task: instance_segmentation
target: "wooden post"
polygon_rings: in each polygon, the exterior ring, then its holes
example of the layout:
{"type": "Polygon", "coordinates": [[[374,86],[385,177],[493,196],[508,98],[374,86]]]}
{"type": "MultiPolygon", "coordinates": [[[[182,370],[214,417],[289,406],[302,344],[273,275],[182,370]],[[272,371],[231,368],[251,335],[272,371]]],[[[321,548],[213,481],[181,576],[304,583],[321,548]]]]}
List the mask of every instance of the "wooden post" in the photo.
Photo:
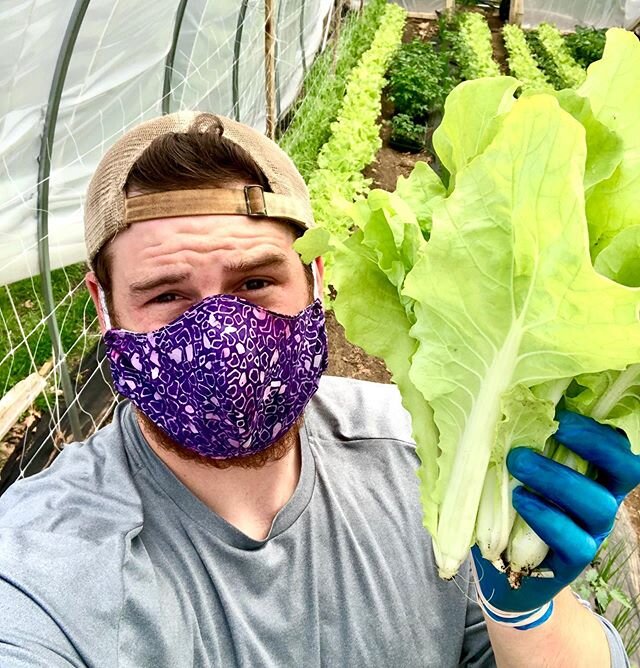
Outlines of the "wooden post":
{"type": "Polygon", "coordinates": [[[269,138],[274,139],[275,135],[276,121],[276,82],[275,71],[276,65],[275,60],[276,20],[276,0],[265,0],[265,81],[266,103],[266,133],[269,138]]]}
{"type": "Polygon", "coordinates": [[[335,75],[337,64],[337,60],[341,27],[343,10],[344,10],[344,0],[338,0],[335,10],[335,20],[333,34],[333,52],[331,74],[335,75]]]}
{"type": "Polygon", "coordinates": [[[455,11],[455,0],[445,0],[445,9],[447,13],[451,13],[455,11]]]}
{"type": "Polygon", "coordinates": [[[517,25],[521,25],[523,16],[524,6],[524,0],[511,0],[509,19],[509,23],[517,25]]]}
{"type": "Polygon", "coordinates": [[[20,417],[31,405],[41,392],[45,390],[47,384],[46,377],[53,366],[51,362],[47,362],[38,372],[34,372],[16,384],[0,401],[0,440],[7,434],[20,417]]]}

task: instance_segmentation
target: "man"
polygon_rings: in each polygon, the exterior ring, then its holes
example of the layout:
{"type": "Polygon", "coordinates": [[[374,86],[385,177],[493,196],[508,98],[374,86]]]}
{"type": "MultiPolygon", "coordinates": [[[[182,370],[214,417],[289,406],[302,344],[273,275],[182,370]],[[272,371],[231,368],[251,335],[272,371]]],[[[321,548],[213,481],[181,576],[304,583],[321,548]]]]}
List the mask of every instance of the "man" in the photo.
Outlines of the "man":
{"type": "Polygon", "coordinates": [[[618,634],[575,599],[565,585],[579,573],[611,527],[619,501],[640,478],[640,467],[621,434],[568,414],[557,437],[601,466],[601,484],[565,471],[571,492],[554,490],[536,454],[522,448],[512,465],[534,490],[539,476],[543,494],[521,493],[520,509],[552,546],[551,578],[529,578],[517,593],[510,590],[503,575],[475,555],[482,609],[477,604],[469,562],[452,583],[438,579],[429,536],[423,529],[415,470],[417,463],[409,421],[394,387],[320,376],[326,367],[326,342],[321,305],[322,261],[305,268],[291,244],[312,221],[307,191],[293,164],[273,143],[246,126],[210,114],[182,113],[151,120],[126,134],[104,156],[88,189],[85,222],[90,271],[86,282],[97,308],[116,387],[130,402],[119,405],[111,425],[81,444],[68,446],[48,471],[15,484],[0,501],[0,665],[4,668],[35,666],[160,667],[215,666],[624,666],[626,662],[618,634]],[[597,458],[590,449],[594,441],[609,456],[597,458]],[[587,490],[593,503],[579,503],[587,490]]]}

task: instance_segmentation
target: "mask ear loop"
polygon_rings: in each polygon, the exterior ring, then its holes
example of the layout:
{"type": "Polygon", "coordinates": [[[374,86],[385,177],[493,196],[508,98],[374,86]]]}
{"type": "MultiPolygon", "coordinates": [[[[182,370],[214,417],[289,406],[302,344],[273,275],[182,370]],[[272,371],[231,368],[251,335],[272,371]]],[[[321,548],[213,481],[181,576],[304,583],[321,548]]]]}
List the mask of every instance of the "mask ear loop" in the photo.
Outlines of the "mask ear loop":
{"type": "Polygon", "coordinates": [[[103,318],[104,323],[106,330],[112,329],[112,326],[109,315],[104,291],[101,285],[98,283],[98,299],[100,308],[103,318]]]}
{"type": "Polygon", "coordinates": [[[317,267],[315,259],[311,264],[311,269],[313,277],[314,289],[313,294],[314,300],[318,300],[322,301],[322,292],[320,284],[320,279],[319,275],[317,271],[317,267]]]}

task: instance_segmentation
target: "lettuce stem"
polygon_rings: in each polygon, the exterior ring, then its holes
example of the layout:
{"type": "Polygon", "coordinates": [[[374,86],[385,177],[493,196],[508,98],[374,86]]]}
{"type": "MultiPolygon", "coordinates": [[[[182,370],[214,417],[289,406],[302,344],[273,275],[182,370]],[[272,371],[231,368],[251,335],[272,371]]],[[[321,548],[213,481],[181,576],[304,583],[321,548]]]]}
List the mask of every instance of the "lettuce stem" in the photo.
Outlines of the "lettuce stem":
{"type": "Polygon", "coordinates": [[[629,387],[640,381],[640,363],[633,364],[619,374],[618,377],[597,401],[590,412],[590,416],[594,419],[599,421],[607,418],[615,406],[620,400],[629,387]]]}

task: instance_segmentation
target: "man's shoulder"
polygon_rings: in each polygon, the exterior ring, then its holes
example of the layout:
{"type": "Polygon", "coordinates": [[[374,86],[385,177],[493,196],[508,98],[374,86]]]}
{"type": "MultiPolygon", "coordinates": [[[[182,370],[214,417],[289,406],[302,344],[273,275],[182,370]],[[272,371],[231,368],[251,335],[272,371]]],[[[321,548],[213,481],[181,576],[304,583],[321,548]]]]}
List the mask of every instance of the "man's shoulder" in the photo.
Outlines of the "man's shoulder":
{"type": "Polygon", "coordinates": [[[68,445],[48,469],[36,475],[15,482],[0,499],[0,529],[68,537],[78,537],[94,543],[109,539],[116,534],[124,534],[142,523],[141,505],[135,482],[135,469],[128,457],[124,443],[127,434],[122,426],[122,406],[116,413],[112,423],[97,432],[86,441],[68,445]]]}
{"type": "Polygon", "coordinates": [[[319,390],[311,402],[306,414],[307,428],[313,436],[322,440],[328,439],[346,441],[377,439],[396,440],[413,443],[411,432],[411,418],[402,405],[400,393],[395,385],[330,376],[324,376],[321,381],[319,390]]]}

